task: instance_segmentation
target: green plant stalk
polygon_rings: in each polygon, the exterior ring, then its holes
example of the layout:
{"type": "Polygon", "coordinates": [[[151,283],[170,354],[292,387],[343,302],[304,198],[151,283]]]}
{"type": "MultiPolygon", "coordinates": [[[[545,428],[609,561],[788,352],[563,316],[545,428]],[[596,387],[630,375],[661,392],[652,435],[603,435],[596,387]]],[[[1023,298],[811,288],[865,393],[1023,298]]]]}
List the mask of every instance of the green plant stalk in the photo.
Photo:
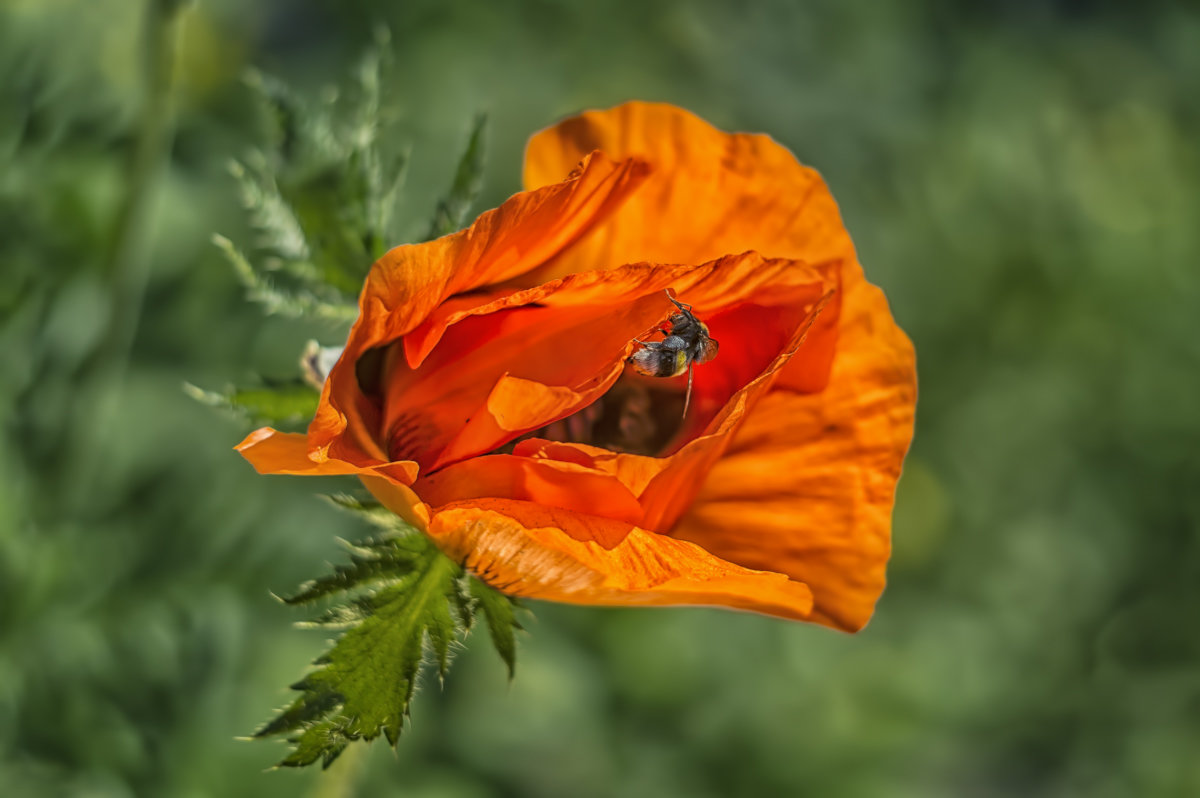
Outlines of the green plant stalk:
{"type": "Polygon", "coordinates": [[[105,343],[108,358],[118,361],[117,365],[123,370],[140,320],[141,309],[149,274],[150,216],[160,176],[173,136],[172,92],[181,3],[162,0],[147,0],[143,42],[143,65],[146,82],[146,91],[133,158],[130,181],[116,221],[114,234],[104,268],[110,282],[113,316],[105,343]]]}
{"type": "MultiPolygon", "coordinates": [[[[151,217],[160,179],[173,137],[173,115],[172,94],[181,11],[186,3],[179,0],[146,0],[142,38],[142,63],[146,85],[131,165],[130,178],[115,220],[113,236],[100,269],[109,289],[110,321],[83,375],[83,392],[94,395],[94,414],[90,424],[104,436],[115,413],[139,323],[150,270],[151,217]]],[[[82,451],[76,462],[74,478],[69,482],[77,499],[86,503],[107,447],[99,439],[82,451]]]]}

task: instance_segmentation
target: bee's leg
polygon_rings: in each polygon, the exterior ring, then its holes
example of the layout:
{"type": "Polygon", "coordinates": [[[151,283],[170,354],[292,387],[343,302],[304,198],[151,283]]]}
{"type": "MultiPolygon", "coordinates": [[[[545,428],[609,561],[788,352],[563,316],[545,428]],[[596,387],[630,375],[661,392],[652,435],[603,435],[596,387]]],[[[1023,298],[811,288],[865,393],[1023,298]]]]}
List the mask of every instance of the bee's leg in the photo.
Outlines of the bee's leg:
{"type": "Polygon", "coordinates": [[[643,341],[636,338],[632,340],[646,349],[653,351],[660,351],[668,349],[663,342],[653,341],[643,341]]]}
{"type": "Polygon", "coordinates": [[[692,390],[694,363],[690,362],[688,368],[688,382],[685,397],[685,401],[682,414],[681,419],[686,418],[686,414],[690,403],[690,397],[692,390]]]}
{"type": "Polygon", "coordinates": [[[664,290],[669,300],[678,307],[686,312],[692,312],[692,306],[688,304],[680,302],[674,298],[671,293],[671,289],[664,289],[664,290]]]}
{"type": "MultiPolygon", "coordinates": [[[[662,327],[652,330],[652,333],[661,333],[665,338],[670,336],[670,332],[662,327]]],[[[645,346],[653,344],[657,345],[662,342],[652,342],[644,341],[635,338],[634,341],[645,346]]]]}

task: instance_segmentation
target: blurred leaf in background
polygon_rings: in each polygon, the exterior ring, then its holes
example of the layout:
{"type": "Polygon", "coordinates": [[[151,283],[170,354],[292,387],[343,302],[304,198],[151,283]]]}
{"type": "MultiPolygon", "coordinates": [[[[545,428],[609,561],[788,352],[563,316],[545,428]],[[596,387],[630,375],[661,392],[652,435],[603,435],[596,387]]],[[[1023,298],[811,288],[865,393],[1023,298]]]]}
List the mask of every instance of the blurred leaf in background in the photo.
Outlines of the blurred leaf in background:
{"type": "MultiPolygon", "coordinates": [[[[1193,321],[1200,303],[1200,14],[1187,4],[1092,2],[977,4],[716,3],[436,3],[194,2],[178,18],[171,135],[145,216],[146,290],[122,378],[108,389],[88,374],[115,315],[107,266],[136,157],[147,93],[143,4],[112,0],[9,0],[0,7],[0,398],[5,457],[0,458],[0,781],[11,795],[294,795],[341,786],[363,795],[450,796],[989,795],[1168,796],[1200,793],[1200,639],[1191,631],[1200,608],[1199,338],[1193,321]],[[567,113],[635,97],[676,102],[727,128],[769,132],[830,180],[870,278],[883,286],[920,356],[921,394],[917,436],[900,489],[889,588],[871,625],[858,636],[703,610],[617,611],[540,606],[512,688],[483,645],[464,652],[444,690],[431,683],[416,696],[415,723],[394,758],[381,745],[322,774],[262,773],[284,749],[234,740],[289,698],[282,689],[321,648],[321,635],[289,629],[296,616],[270,598],[340,559],[333,539],[362,533],[311,495],[346,487],[256,478],[230,449],[245,427],[194,402],[178,388],[294,379],[303,342],[340,343],[346,321],[262,317],[210,239],[218,231],[257,265],[266,255],[362,275],[381,248],[427,235],[479,109],[488,110],[488,152],[477,210],[517,190],[524,138],[567,113]],[[326,205],[292,209],[322,228],[320,259],[245,224],[234,160],[259,190],[288,197],[297,185],[263,183],[254,152],[273,157],[288,135],[241,76],[251,67],[329,113],[329,142],[376,142],[378,162],[360,154],[296,180],[329,188],[326,205]],[[404,164],[404,183],[373,229],[344,230],[336,211],[348,198],[335,181],[375,181],[387,193],[404,164]],[[327,88],[370,66],[377,51],[378,83],[332,98],[327,88]],[[389,131],[356,127],[355,106],[376,101],[389,131]],[[94,392],[112,389],[112,410],[100,423],[94,392]]],[[[292,289],[298,276],[279,268],[270,277],[292,289]]]]}

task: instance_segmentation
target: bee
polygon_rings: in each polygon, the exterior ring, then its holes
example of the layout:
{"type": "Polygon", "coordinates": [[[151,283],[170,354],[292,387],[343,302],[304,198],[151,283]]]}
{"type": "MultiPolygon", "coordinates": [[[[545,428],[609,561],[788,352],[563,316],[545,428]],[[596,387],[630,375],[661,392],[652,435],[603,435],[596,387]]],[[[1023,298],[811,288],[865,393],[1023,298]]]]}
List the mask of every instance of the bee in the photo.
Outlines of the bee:
{"type": "Polygon", "coordinates": [[[690,400],[695,365],[710,361],[717,355],[719,343],[710,336],[707,325],[698,319],[692,311],[692,306],[678,301],[672,296],[670,290],[665,289],[668,298],[680,311],[673,314],[654,331],[664,334],[663,341],[645,341],[634,339],[641,347],[632,353],[626,360],[639,373],[650,376],[666,378],[678,376],[687,371],[688,381],[683,410],[685,418],[690,400]]]}

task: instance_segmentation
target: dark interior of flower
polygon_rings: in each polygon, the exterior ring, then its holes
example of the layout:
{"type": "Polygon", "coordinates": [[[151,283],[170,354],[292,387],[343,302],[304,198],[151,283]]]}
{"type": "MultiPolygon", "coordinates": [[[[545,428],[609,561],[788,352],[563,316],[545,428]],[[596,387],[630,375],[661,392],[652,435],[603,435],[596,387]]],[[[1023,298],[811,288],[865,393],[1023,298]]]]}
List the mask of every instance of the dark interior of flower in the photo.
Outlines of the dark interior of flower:
{"type": "MultiPolygon", "coordinates": [[[[630,367],[598,400],[570,415],[520,435],[491,450],[486,454],[511,454],[518,443],[534,438],[567,443],[580,443],[607,449],[614,452],[662,457],[672,449],[684,425],[684,397],[679,380],[667,381],[639,375],[630,367]]],[[[423,413],[410,413],[392,419],[381,433],[389,455],[396,459],[422,459],[433,431],[426,428],[430,419],[423,413]]],[[[386,346],[364,352],[356,364],[356,375],[360,389],[368,403],[377,408],[382,404],[380,389],[386,346]]],[[[692,413],[688,421],[694,421],[697,414],[692,413]]]]}
{"type": "Polygon", "coordinates": [[[489,453],[511,453],[519,441],[536,438],[561,442],[580,443],[603,448],[616,452],[653,456],[662,456],[682,426],[684,396],[675,386],[663,386],[633,374],[625,374],[597,401],[575,413],[541,428],[522,435],[489,453]]]}

